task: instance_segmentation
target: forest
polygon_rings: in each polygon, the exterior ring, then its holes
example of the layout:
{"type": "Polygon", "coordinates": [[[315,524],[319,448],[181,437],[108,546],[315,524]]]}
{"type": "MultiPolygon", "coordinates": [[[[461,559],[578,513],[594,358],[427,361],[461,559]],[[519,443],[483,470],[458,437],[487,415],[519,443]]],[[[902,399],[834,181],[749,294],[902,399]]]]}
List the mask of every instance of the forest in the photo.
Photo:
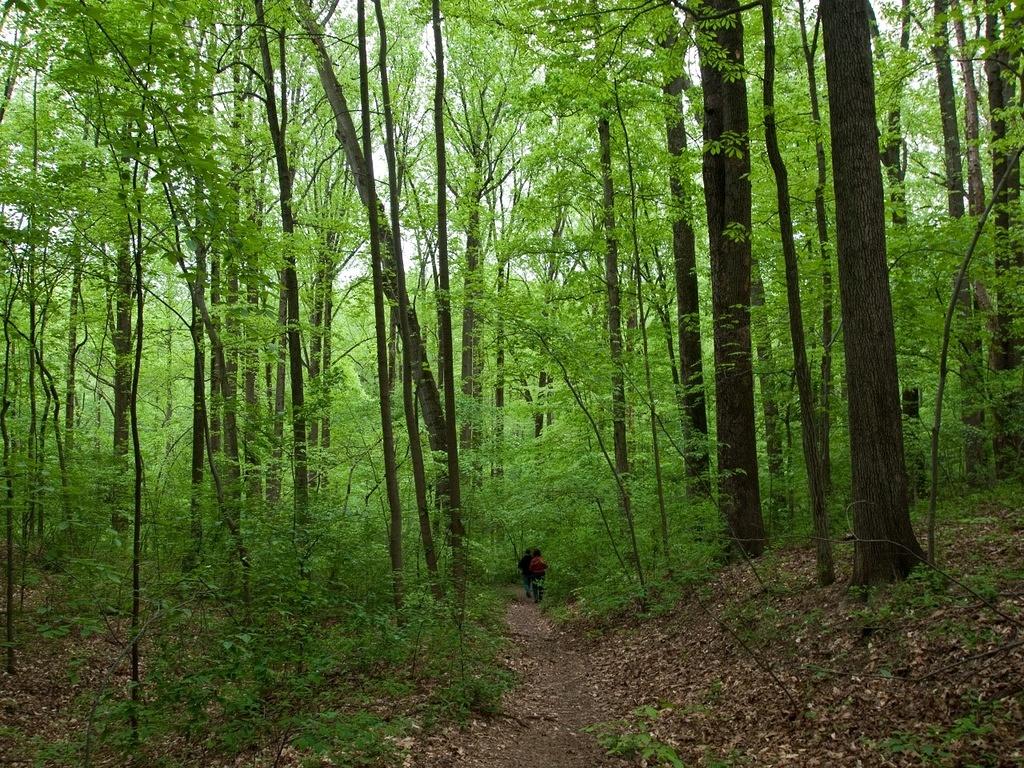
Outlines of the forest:
{"type": "Polygon", "coordinates": [[[1018,766],[1024,764],[1024,322],[1024,4],[1007,0],[19,0],[0,0],[0,218],[2,600],[0,762],[4,766],[515,768],[813,766],[1018,766]]]}

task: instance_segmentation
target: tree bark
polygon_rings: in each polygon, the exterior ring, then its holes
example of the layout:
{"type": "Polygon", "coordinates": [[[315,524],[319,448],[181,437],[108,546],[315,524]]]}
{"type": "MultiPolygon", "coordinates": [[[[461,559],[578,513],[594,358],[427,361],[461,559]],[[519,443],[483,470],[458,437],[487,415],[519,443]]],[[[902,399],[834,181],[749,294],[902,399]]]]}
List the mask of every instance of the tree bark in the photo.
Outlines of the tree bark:
{"type": "Polygon", "coordinates": [[[82,302],[81,297],[82,267],[81,253],[76,248],[68,307],[68,347],[64,404],[64,419],[67,451],[71,453],[74,447],[74,436],[76,425],[77,388],[77,358],[79,350],[78,333],[79,310],[82,302]]]}
{"type": "Polygon", "coordinates": [[[865,585],[902,579],[925,556],[913,533],[909,516],[892,309],[886,259],[884,194],[878,145],[873,74],[867,5],[839,0],[823,0],[821,5],[832,140],[840,291],[844,318],[853,501],[851,505],[855,540],[853,584],[865,585]]]}
{"type": "Polygon", "coordinates": [[[776,382],[778,375],[774,362],[774,342],[765,299],[765,293],[759,260],[752,258],[750,307],[762,316],[762,329],[756,336],[754,347],[758,365],[757,374],[764,425],[765,443],[769,477],[770,519],[774,520],[778,511],[786,507],[787,484],[784,472],[785,459],[783,445],[782,427],[776,382]]]}
{"type": "Polygon", "coordinates": [[[205,245],[201,244],[196,249],[196,269],[190,293],[191,303],[190,331],[193,345],[193,385],[190,496],[190,547],[186,555],[183,570],[187,572],[197,566],[202,556],[203,540],[202,509],[204,474],[206,409],[205,392],[205,358],[203,326],[199,307],[203,299],[195,294],[204,292],[206,278],[205,245]]]}
{"type": "MultiPolygon", "coordinates": [[[[704,137],[706,148],[703,169],[711,257],[712,301],[714,319],[715,373],[719,505],[732,551],[752,557],[760,555],[766,545],[758,477],[750,324],[751,276],[751,201],[748,111],[745,78],[731,75],[744,68],[742,19],[738,16],[733,24],[703,30],[708,39],[701,53],[701,69],[704,88],[704,137]]],[[[737,13],[738,0],[715,0],[709,6],[718,13],[737,13]]]]}
{"type": "Polygon", "coordinates": [[[990,366],[996,374],[997,395],[993,411],[995,426],[993,445],[996,477],[1009,478],[1018,469],[1024,441],[1019,424],[1022,401],[1020,383],[1003,374],[1021,367],[1024,342],[1012,326],[1019,318],[1021,306],[1014,287],[1024,263],[1024,251],[1015,240],[1012,231],[1018,217],[1014,215],[1020,196],[1020,163],[1007,147],[1008,129],[1005,113],[1016,101],[1016,72],[1009,79],[1003,75],[1013,63],[1001,37],[999,19],[994,13],[986,16],[986,38],[990,49],[985,62],[989,99],[992,157],[992,176],[994,180],[1008,179],[995,198],[995,292],[996,296],[995,331],[990,353],[990,366]]]}

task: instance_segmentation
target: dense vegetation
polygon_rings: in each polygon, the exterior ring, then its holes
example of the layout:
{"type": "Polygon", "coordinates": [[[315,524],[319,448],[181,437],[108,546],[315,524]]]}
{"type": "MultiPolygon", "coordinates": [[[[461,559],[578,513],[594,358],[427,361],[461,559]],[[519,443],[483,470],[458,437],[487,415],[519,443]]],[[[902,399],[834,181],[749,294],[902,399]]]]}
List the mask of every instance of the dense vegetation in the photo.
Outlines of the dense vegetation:
{"type": "Polygon", "coordinates": [[[409,732],[496,709],[511,677],[498,662],[506,589],[523,548],[542,545],[551,565],[546,601],[587,616],[660,609],[731,562],[751,563],[788,545],[814,550],[813,580],[824,590],[838,578],[864,594],[914,573],[948,574],[942,511],[1018,487],[1024,438],[1024,252],[1019,160],[1024,144],[1022,8],[1008,0],[758,0],[431,0],[213,2],[209,0],[5,0],[0,9],[0,196],[3,456],[5,674],[0,680],[0,758],[59,765],[142,758],[175,766],[251,753],[278,765],[284,749],[350,764],[391,764],[409,732]],[[41,680],[56,711],[75,713],[58,727],[22,707],[26,679],[41,680]]]}

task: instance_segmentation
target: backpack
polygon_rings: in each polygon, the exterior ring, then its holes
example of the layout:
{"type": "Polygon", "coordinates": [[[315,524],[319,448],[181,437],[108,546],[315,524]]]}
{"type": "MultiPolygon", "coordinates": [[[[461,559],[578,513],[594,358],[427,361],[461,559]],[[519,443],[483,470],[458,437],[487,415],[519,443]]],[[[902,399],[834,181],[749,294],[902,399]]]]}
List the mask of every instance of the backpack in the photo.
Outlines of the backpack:
{"type": "Polygon", "coordinates": [[[529,570],[532,576],[544,576],[548,566],[541,556],[536,556],[531,560],[529,570]]]}

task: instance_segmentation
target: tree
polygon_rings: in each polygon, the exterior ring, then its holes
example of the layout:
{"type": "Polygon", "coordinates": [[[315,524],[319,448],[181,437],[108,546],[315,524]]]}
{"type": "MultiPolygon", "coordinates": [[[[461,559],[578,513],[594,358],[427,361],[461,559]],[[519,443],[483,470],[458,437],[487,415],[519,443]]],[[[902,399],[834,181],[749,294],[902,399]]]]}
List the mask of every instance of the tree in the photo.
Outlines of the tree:
{"type": "Polygon", "coordinates": [[[823,0],[821,7],[829,103],[840,288],[843,314],[847,379],[853,502],[852,507],[855,542],[853,584],[864,585],[903,579],[924,556],[910,525],[892,310],[886,262],[885,209],[878,147],[868,11],[866,4],[852,4],[837,0],[823,0]]]}
{"type": "Polygon", "coordinates": [[[743,27],[737,0],[716,0],[709,6],[724,19],[706,26],[701,50],[701,70],[704,87],[704,127],[705,153],[703,170],[712,268],[712,306],[714,315],[715,376],[719,503],[731,548],[748,556],[760,555],[765,545],[758,476],[750,324],[751,282],[751,207],[749,127],[743,56],[743,27]]]}
{"type": "Polygon", "coordinates": [[[373,174],[369,89],[369,72],[365,12],[365,0],[358,0],[357,9],[359,48],[361,117],[363,140],[363,154],[366,159],[365,169],[370,177],[364,181],[370,193],[367,206],[369,226],[378,384],[387,501],[390,513],[389,548],[393,578],[393,590],[396,609],[401,609],[403,598],[402,569],[402,511],[399,491],[391,406],[391,395],[388,371],[387,328],[385,317],[381,251],[379,239],[378,206],[375,180],[373,174]]]}
{"type": "Polygon", "coordinates": [[[682,70],[663,85],[663,91],[669,100],[670,112],[666,120],[667,147],[672,161],[669,172],[671,202],[676,208],[672,222],[672,244],[679,352],[679,383],[681,394],[685,444],[685,460],[688,476],[701,480],[694,485],[699,489],[708,470],[707,419],[703,378],[702,345],[700,327],[698,285],[696,266],[696,239],[691,220],[691,203],[686,192],[683,177],[679,167],[686,151],[686,125],[680,97],[688,80],[682,67],[685,57],[678,42],[679,36],[672,18],[673,28],[662,45],[679,63],[682,70]]]}
{"type": "Polygon", "coordinates": [[[796,247],[792,224],[792,216],[787,169],[780,150],[775,112],[775,25],[772,1],[762,2],[762,18],[764,34],[765,70],[763,86],[764,119],[767,150],[776,182],[781,242],[786,272],[786,284],[795,373],[801,412],[801,435],[811,503],[817,554],[818,582],[823,585],[831,584],[835,578],[831,552],[830,533],[826,503],[826,488],[821,455],[818,445],[818,435],[810,369],[807,357],[796,247]]]}

